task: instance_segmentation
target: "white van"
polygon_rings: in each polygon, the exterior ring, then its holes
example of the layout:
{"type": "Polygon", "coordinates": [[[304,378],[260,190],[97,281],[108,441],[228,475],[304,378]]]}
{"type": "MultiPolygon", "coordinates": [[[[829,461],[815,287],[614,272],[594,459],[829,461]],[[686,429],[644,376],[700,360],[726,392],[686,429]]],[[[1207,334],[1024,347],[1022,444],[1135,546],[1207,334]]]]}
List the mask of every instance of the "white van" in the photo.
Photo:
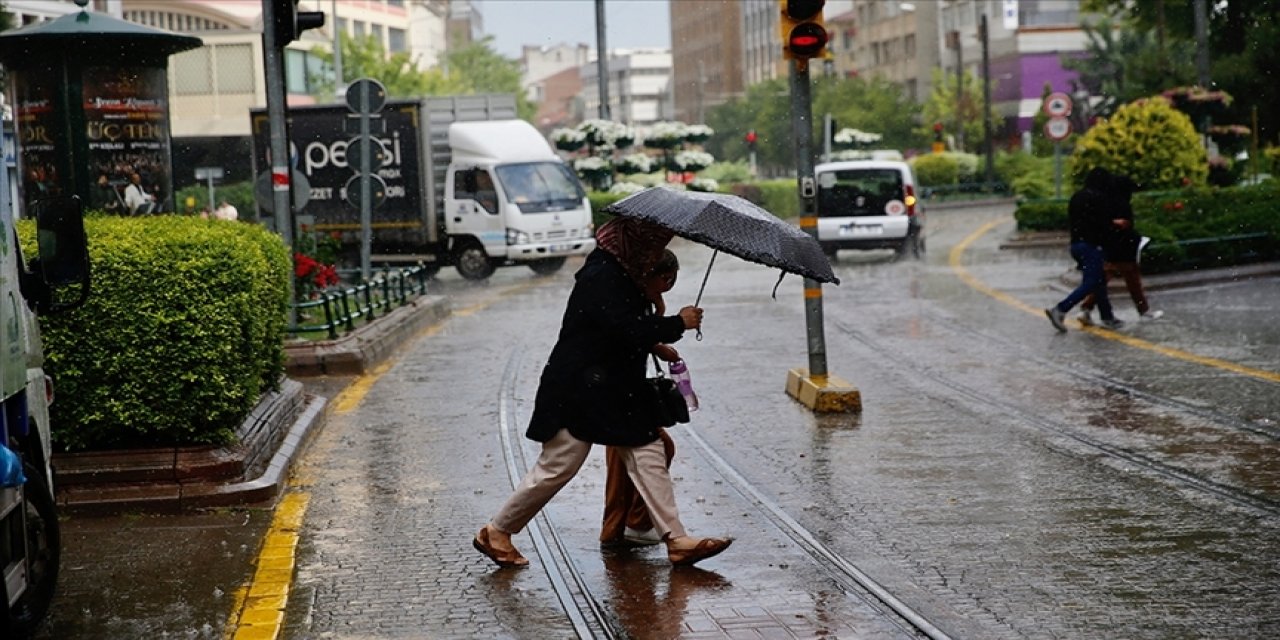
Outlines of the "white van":
{"type": "Polygon", "coordinates": [[[816,166],[818,231],[818,239],[827,255],[834,257],[840,249],[869,249],[892,248],[901,256],[922,257],[925,251],[925,243],[923,235],[924,211],[916,195],[916,182],[912,169],[906,162],[887,160],[859,160],[825,163],[816,166]]]}

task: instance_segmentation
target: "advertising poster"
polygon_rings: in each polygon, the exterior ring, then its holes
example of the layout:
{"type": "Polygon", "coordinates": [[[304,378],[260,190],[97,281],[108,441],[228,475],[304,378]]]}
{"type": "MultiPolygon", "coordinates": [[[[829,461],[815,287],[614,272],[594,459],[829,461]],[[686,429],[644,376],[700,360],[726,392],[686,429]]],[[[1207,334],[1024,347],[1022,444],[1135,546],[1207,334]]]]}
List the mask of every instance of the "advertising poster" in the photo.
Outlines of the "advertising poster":
{"type": "Polygon", "coordinates": [[[83,108],[86,126],[90,170],[95,179],[91,207],[114,213],[141,214],[172,210],[172,186],[166,76],[164,67],[85,67],[83,74],[83,108]]]}
{"type": "Polygon", "coordinates": [[[59,195],[66,186],[60,177],[58,166],[58,144],[68,145],[67,140],[60,140],[58,134],[58,121],[55,105],[57,87],[56,74],[35,72],[19,72],[15,74],[15,96],[16,100],[15,119],[21,152],[19,160],[21,198],[27,202],[49,196],[59,195]]]}

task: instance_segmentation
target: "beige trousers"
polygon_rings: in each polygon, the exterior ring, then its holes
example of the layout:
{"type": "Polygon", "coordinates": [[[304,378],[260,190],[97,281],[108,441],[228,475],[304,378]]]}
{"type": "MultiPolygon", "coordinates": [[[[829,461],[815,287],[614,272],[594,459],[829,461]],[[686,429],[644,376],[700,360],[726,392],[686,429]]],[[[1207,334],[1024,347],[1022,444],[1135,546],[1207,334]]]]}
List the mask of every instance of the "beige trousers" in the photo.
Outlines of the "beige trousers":
{"type": "MultiPolygon", "coordinates": [[[[591,449],[592,444],[572,437],[568,429],[561,429],[552,439],[544,443],[537,462],[525,475],[515,490],[491,521],[492,526],[509,534],[519,533],[538,512],[576,475],[591,449]]],[[[656,530],[663,536],[680,537],[687,535],[679,518],[670,476],[667,467],[663,441],[660,439],[639,447],[617,447],[629,476],[647,505],[656,530]]]]}

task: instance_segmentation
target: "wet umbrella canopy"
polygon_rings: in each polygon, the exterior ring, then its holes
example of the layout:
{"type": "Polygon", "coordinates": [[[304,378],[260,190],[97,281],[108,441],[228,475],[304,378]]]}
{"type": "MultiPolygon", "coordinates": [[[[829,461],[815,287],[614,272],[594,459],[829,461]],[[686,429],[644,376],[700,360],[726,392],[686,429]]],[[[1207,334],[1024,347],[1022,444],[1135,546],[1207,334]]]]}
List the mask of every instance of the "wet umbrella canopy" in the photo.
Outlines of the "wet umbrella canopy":
{"type": "Polygon", "coordinates": [[[734,195],[679,191],[662,187],[654,187],[636,193],[605,207],[603,212],[642,219],[661,225],[680,236],[749,261],[777,268],[821,282],[840,284],[816,239],[746,199],[734,195]]]}

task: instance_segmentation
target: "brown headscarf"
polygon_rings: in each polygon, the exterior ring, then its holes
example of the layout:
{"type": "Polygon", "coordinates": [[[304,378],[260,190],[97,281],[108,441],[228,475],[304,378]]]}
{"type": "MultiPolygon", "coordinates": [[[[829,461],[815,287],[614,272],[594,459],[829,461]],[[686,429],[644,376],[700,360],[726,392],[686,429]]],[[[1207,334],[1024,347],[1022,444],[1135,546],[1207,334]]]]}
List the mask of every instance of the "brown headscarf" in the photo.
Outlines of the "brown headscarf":
{"type": "Polygon", "coordinates": [[[652,268],[663,257],[663,251],[674,235],[670,230],[656,224],[639,219],[619,216],[605,223],[596,232],[597,246],[616,257],[630,277],[642,288],[652,268]]]}

